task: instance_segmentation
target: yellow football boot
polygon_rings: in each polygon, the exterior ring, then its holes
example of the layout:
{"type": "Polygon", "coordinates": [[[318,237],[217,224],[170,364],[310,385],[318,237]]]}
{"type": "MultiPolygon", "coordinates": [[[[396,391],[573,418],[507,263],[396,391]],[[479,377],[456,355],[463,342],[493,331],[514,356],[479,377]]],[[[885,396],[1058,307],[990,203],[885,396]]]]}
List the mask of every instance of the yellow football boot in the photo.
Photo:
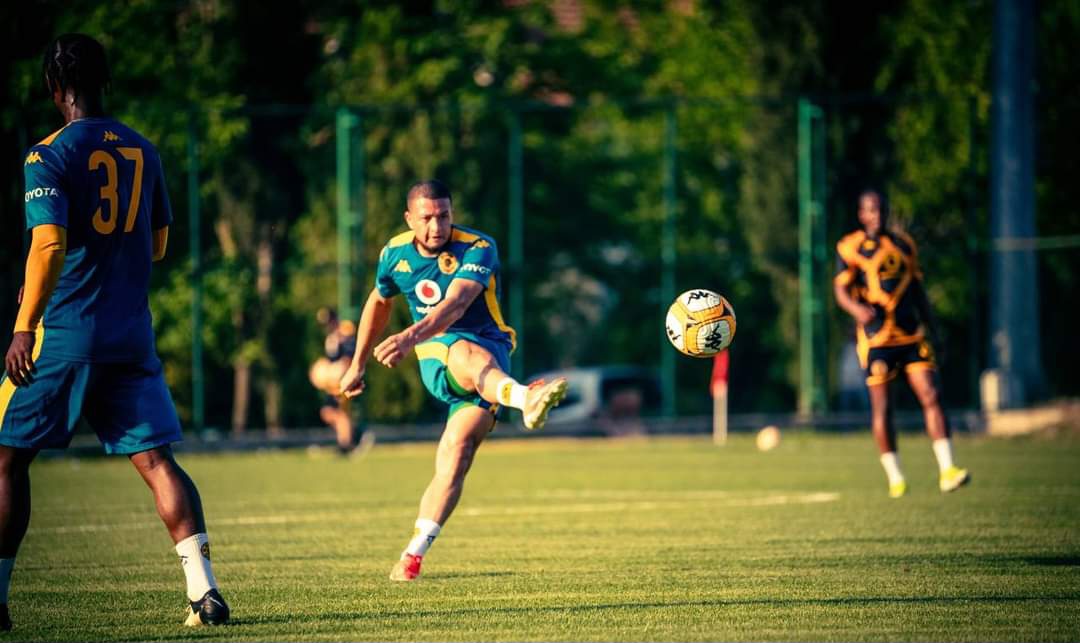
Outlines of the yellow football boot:
{"type": "Polygon", "coordinates": [[[954,465],[940,473],[939,484],[940,490],[947,493],[955,490],[970,482],[970,476],[967,470],[954,465]]]}

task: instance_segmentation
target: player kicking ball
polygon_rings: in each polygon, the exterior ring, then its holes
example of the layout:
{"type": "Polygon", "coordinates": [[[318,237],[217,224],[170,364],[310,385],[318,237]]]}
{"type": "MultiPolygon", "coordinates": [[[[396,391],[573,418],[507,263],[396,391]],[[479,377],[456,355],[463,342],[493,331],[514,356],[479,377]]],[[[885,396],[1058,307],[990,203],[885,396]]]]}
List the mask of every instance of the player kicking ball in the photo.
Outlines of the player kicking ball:
{"type": "Polygon", "coordinates": [[[24,162],[26,226],[32,237],[17,320],[0,381],[0,628],[9,630],[8,591],[16,554],[28,527],[31,511],[29,466],[41,448],[66,448],[81,416],[94,429],[109,454],[126,454],[154,495],[157,510],[173,540],[187,580],[187,625],[221,624],[229,619],[229,609],[216,586],[199,492],[190,478],[175,461],[169,444],[182,440],[179,421],[156,352],[147,295],[152,262],[164,258],[171,213],[161,163],[155,147],[135,131],[104,114],[103,96],[110,77],[104,50],[97,41],[80,33],[58,37],[44,56],[45,81],[66,126],[31,148],[24,162]]]}
{"type": "Polygon", "coordinates": [[[454,225],[450,190],[437,180],[416,183],[408,190],[404,219],[410,230],[393,237],[381,251],[375,284],[359,319],[356,352],[339,388],[347,398],[363,393],[366,364],[370,356],[391,369],[411,350],[416,350],[424,385],[431,394],[450,408],[446,425],[438,446],[434,475],[422,497],[412,537],[390,574],[391,581],[411,581],[419,577],[422,559],[459,502],[466,476],[481,442],[493,428],[499,405],[520,409],[526,429],[542,428],[550,410],[566,396],[566,379],[522,385],[507,374],[510,354],[515,346],[515,331],[504,323],[499,307],[500,267],[495,242],[484,233],[454,225]],[[415,323],[375,345],[389,322],[393,296],[403,293],[415,323]]]}

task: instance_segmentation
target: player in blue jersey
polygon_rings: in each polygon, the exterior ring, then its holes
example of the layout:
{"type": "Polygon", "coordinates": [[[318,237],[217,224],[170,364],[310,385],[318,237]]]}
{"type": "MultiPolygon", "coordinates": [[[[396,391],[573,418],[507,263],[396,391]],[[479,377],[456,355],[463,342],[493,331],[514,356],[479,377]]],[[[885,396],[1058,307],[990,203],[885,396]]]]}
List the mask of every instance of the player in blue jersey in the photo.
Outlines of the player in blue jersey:
{"type": "Polygon", "coordinates": [[[370,356],[391,369],[411,350],[416,350],[424,385],[432,395],[449,406],[448,420],[438,447],[434,475],[421,500],[414,533],[389,577],[394,581],[411,581],[419,576],[422,558],[455,508],[478,447],[494,426],[499,404],[521,410],[526,429],[542,428],[550,410],[566,396],[566,379],[522,385],[509,376],[509,356],[515,345],[515,332],[503,322],[498,302],[501,283],[500,266],[495,242],[485,234],[453,224],[452,199],[447,187],[434,179],[414,184],[408,192],[404,217],[410,230],[392,238],[380,254],[375,287],[368,298],[358,323],[357,348],[348,371],[341,380],[341,392],[350,398],[363,392],[366,364],[370,356]],[[415,323],[378,343],[390,317],[392,297],[403,293],[415,323]]]}
{"type": "Polygon", "coordinates": [[[32,236],[22,298],[0,388],[0,626],[11,629],[7,597],[14,560],[30,519],[29,466],[40,449],[67,447],[80,416],[95,430],[107,453],[127,455],[153,493],[158,513],[173,540],[187,579],[188,625],[225,623],[230,615],[211,568],[207,535],[199,494],[193,482],[174,459],[170,444],[182,439],[179,422],[155,349],[148,299],[150,264],[164,257],[171,215],[160,159],[154,146],[132,129],[104,114],[103,98],[110,76],[104,49],[96,40],[78,33],[60,36],[43,56],[45,81],[66,125],[31,148],[24,161],[26,225],[32,236]]]}

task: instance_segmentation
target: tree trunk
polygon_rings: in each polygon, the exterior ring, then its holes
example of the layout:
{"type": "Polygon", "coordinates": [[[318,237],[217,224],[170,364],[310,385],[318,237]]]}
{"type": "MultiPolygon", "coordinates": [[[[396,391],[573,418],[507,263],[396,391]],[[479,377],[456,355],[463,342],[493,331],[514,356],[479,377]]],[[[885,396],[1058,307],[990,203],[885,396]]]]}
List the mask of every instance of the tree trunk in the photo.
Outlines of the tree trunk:
{"type": "Polygon", "coordinates": [[[246,429],[248,420],[251,383],[251,362],[245,358],[238,358],[233,362],[234,376],[233,411],[232,416],[232,434],[236,437],[243,435],[246,429]]]}
{"type": "Polygon", "coordinates": [[[269,437],[280,437],[283,433],[281,414],[281,393],[282,389],[278,364],[271,348],[273,344],[271,334],[273,316],[272,303],[273,267],[275,258],[273,242],[273,226],[262,225],[260,229],[259,241],[256,250],[257,277],[256,288],[260,313],[258,318],[256,331],[263,346],[267,348],[260,379],[262,383],[266,428],[269,437]]]}

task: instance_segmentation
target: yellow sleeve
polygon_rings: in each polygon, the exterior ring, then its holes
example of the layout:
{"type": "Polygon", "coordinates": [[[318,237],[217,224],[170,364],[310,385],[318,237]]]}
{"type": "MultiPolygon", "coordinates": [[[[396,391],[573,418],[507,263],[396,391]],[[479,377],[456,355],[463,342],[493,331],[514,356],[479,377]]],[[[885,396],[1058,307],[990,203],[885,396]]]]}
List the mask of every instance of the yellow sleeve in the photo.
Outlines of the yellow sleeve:
{"type": "Polygon", "coordinates": [[[840,268],[834,279],[834,284],[844,287],[849,286],[855,279],[860,268],[860,256],[857,249],[865,237],[863,231],[857,231],[844,237],[837,243],[836,247],[840,268]]]}
{"type": "Polygon", "coordinates": [[[152,232],[153,237],[152,244],[152,261],[157,262],[165,257],[168,237],[168,225],[152,232]]]}
{"type": "Polygon", "coordinates": [[[26,264],[24,291],[16,321],[15,332],[36,332],[48,301],[56,285],[64,264],[66,252],[66,228],[53,224],[46,224],[33,227],[31,245],[26,264]]]}

